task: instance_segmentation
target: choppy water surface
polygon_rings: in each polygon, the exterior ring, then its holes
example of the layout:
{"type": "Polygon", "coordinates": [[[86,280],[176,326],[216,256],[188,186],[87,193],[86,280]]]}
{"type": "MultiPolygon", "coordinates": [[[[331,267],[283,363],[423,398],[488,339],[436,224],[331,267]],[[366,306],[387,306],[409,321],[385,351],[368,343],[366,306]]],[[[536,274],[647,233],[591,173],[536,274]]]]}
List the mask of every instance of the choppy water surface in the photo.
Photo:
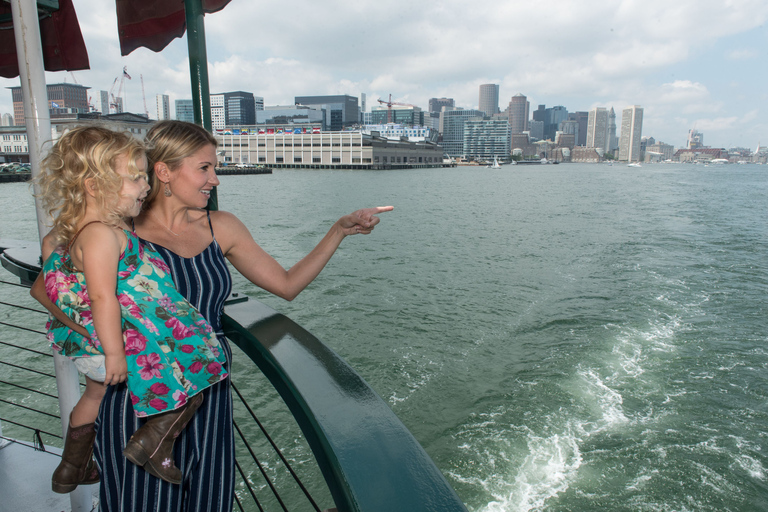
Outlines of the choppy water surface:
{"type": "MultiPolygon", "coordinates": [[[[295,318],[347,359],[388,403],[426,448],[472,511],[585,510],[739,511],[768,509],[768,408],[766,302],[768,292],[767,251],[768,167],[747,165],[714,167],[661,165],[633,169],[620,166],[576,165],[404,171],[277,171],[271,176],[221,177],[220,203],[245,221],[259,243],[285,266],[292,265],[318,242],[329,225],[341,214],[363,206],[393,204],[397,210],[387,214],[371,236],[348,238],[315,283],[291,304],[270,296],[237,278],[239,288],[295,318]]],[[[34,238],[34,222],[9,221],[5,213],[0,237],[34,238]]],[[[15,203],[25,184],[0,185],[2,204],[15,203]]]]}

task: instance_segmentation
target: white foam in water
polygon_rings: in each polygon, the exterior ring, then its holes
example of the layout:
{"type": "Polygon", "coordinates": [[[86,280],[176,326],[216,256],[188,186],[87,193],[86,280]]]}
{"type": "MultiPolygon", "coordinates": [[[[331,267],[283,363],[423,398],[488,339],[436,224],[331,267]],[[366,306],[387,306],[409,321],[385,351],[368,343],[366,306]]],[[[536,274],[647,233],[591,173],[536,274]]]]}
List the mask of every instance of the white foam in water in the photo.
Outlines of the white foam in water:
{"type": "MultiPolygon", "coordinates": [[[[597,419],[566,419],[562,431],[547,437],[540,436],[529,430],[527,434],[528,453],[511,482],[500,485],[506,490],[502,493],[493,491],[496,499],[488,504],[482,510],[486,512],[519,512],[542,509],[549,499],[567,490],[575,478],[583,462],[580,446],[585,439],[600,432],[619,427],[631,421],[625,416],[622,407],[623,399],[620,393],[606,385],[595,370],[585,370],[578,373],[581,383],[578,387],[583,393],[582,400],[587,401],[596,412],[597,419]]],[[[559,422],[557,418],[552,418],[551,424],[559,422]]],[[[488,482],[483,482],[485,488],[491,487],[488,482]]]]}
{"type": "MultiPolygon", "coordinates": [[[[623,408],[624,398],[620,390],[632,382],[628,392],[634,392],[641,376],[644,385],[658,391],[652,380],[655,358],[650,355],[654,352],[670,352],[676,349],[673,339],[683,323],[676,317],[667,317],[645,330],[624,329],[616,338],[614,346],[603,366],[577,369],[577,380],[568,392],[575,393],[587,412],[575,413],[580,417],[568,417],[574,414],[573,409],[559,411],[547,424],[553,426],[560,424],[563,428],[555,428],[558,432],[549,436],[541,436],[529,430],[527,434],[528,453],[512,478],[505,482],[503,476],[496,475],[480,484],[496,498],[483,508],[483,512],[524,512],[546,508],[547,501],[558,494],[566,491],[574,482],[583,463],[580,446],[591,436],[621,428],[649,418],[628,418],[623,408]]],[[[653,478],[653,474],[643,474],[630,484],[630,489],[640,489],[653,478]]]]}
{"type": "Polygon", "coordinates": [[[489,512],[527,511],[543,507],[547,499],[568,489],[569,481],[582,463],[582,457],[579,448],[579,440],[575,435],[568,433],[562,435],[558,434],[545,438],[536,436],[530,431],[528,437],[529,454],[525,459],[508,491],[506,496],[496,495],[496,500],[488,504],[483,510],[489,512]]]}

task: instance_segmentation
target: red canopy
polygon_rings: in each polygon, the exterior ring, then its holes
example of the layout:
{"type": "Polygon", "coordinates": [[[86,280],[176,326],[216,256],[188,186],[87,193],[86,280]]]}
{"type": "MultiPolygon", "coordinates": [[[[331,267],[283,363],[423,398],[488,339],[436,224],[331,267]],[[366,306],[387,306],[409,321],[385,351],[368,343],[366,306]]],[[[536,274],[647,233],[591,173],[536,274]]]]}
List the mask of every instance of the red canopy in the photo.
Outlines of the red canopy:
{"type": "MultiPolygon", "coordinates": [[[[118,31],[122,55],[127,55],[142,45],[155,52],[159,52],[164,48],[174,39],[182,36],[185,31],[185,9],[183,0],[116,0],[118,25],[118,31]]],[[[221,10],[228,4],[230,0],[201,0],[202,8],[204,13],[212,13],[221,10]]]]}
{"type": "MultiPolygon", "coordinates": [[[[76,70],[89,69],[89,60],[75,11],[71,0],[59,0],[60,8],[49,15],[45,15],[39,19],[44,66],[47,71],[76,70]]],[[[12,20],[0,24],[0,76],[7,78],[13,78],[19,75],[18,60],[12,20]]],[[[5,2],[0,2],[0,16],[11,18],[11,5],[5,2]]]]}
{"type": "MultiPolygon", "coordinates": [[[[183,35],[185,31],[185,9],[183,0],[116,0],[119,36],[122,55],[127,55],[142,45],[158,53],[174,39],[183,35]]],[[[42,16],[40,26],[44,65],[47,71],[75,70],[90,69],[87,52],[75,11],[72,0],[59,0],[60,8],[49,15],[42,16]]],[[[19,75],[18,62],[12,20],[0,24],[0,77],[13,78],[19,75]]],[[[216,12],[224,8],[231,0],[200,0],[204,13],[216,12]]],[[[7,2],[0,2],[0,16],[11,16],[11,7],[7,2]]]]}

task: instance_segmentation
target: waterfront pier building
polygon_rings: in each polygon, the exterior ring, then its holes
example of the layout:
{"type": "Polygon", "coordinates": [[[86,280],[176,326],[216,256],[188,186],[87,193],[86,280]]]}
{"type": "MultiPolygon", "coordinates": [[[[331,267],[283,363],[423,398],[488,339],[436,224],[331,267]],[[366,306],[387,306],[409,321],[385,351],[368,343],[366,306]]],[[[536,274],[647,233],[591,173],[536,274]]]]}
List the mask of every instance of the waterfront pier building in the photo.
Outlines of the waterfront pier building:
{"type": "Polygon", "coordinates": [[[390,140],[375,133],[367,134],[357,131],[313,133],[297,127],[294,131],[282,130],[278,133],[259,133],[260,130],[241,130],[216,135],[219,141],[220,161],[227,165],[238,164],[261,165],[278,168],[299,167],[321,169],[348,169],[359,168],[378,169],[401,168],[443,167],[443,148],[432,142],[414,142],[406,140],[390,140]]]}

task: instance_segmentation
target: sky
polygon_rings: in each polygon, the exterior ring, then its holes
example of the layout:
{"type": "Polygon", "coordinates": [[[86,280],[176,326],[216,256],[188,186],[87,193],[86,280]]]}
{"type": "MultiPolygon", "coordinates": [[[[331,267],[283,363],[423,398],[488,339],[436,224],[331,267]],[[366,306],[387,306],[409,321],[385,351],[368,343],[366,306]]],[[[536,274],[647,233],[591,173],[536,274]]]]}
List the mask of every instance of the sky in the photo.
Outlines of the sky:
{"type": "MultiPolygon", "coordinates": [[[[265,105],[291,105],[295,96],[348,94],[356,97],[366,93],[368,112],[383,98],[427,108],[430,97],[454,97],[457,107],[478,108],[480,84],[499,83],[501,111],[516,93],[527,95],[533,112],[539,104],[565,106],[569,112],[614,107],[619,125],[622,109],[634,104],[644,107],[643,135],[683,148],[690,128],[704,133],[704,144],[713,147],[749,147],[768,144],[768,3],[764,0],[551,0],[547,2],[466,0],[420,1],[301,0],[279,1],[232,0],[226,8],[205,18],[211,93],[244,90],[264,98],[265,105]]],[[[141,47],[126,57],[120,57],[114,2],[99,0],[73,0],[91,62],[91,71],[45,73],[48,83],[75,82],[91,87],[95,103],[99,90],[109,90],[125,65],[131,77],[123,86],[126,111],[143,113],[142,77],[149,116],[155,118],[155,94],[168,94],[171,101],[191,98],[186,38],[176,39],[159,54],[141,47]]],[[[0,93],[0,113],[12,113],[11,93],[0,93]]],[[[19,80],[0,79],[1,87],[19,86],[19,80]]]]}

